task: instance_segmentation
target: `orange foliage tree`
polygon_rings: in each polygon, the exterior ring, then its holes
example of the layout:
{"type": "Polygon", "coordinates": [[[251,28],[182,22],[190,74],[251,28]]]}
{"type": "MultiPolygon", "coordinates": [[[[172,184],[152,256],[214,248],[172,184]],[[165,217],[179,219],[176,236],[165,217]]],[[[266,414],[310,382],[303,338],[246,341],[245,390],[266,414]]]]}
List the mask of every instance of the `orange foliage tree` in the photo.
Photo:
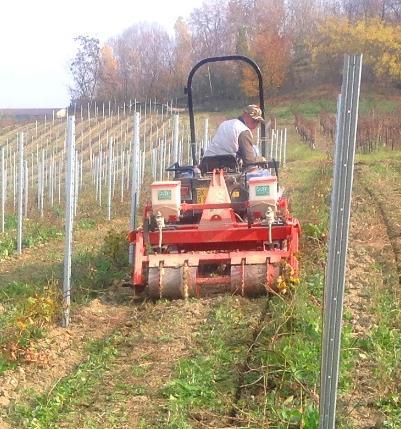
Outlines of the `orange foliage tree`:
{"type": "MultiPolygon", "coordinates": [[[[286,15],[285,3],[284,0],[256,0],[253,5],[254,9],[252,15],[253,19],[252,26],[249,30],[250,37],[249,46],[249,53],[258,63],[262,70],[266,89],[271,90],[278,88],[283,84],[291,59],[291,39],[285,31],[286,15]]],[[[248,96],[254,96],[257,92],[257,86],[254,75],[249,69],[244,69],[243,78],[241,85],[243,92],[248,96]]]]}
{"type": "Polygon", "coordinates": [[[98,92],[97,96],[102,99],[113,98],[119,91],[119,86],[118,65],[117,61],[114,56],[112,48],[106,43],[100,50],[100,83],[98,92]]]}

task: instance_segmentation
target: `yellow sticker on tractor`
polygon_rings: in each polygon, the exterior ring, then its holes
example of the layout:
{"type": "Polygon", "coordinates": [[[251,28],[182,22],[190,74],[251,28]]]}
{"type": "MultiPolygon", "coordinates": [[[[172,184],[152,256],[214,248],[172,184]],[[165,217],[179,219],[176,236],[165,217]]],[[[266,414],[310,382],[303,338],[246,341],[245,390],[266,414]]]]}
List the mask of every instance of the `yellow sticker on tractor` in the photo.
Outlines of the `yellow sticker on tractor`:
{"type": "Polygon", "coordinates": [[[197,201],[198,204],[203,204],[205,201],[207,196],[208,188],[202,187],[204,188],[198,188],[196,189],[197,201]]]}

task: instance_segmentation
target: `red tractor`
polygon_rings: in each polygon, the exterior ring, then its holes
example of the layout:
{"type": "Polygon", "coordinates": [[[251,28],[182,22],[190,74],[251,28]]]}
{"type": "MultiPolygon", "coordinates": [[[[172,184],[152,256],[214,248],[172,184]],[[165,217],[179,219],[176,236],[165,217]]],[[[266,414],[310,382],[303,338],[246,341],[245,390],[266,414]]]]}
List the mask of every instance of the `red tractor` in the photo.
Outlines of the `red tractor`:
{"type": "MultiPolygon", "coordinates": [[[[202,171],[198,168],[192,96],[192,79],[197,69],[205,63],[237,60],[244,61],[254,69],[259,80],[259,102],[264,116],[263,82],[259,67],[249,58],[242,56],[225,56],[204,59],[194,66],[189,75],[187,87],[193,165],[180,166],[177,162],[167,169],[175,173],[172,181],[157,181],[151,184],[151,201],[144,208],[143,226],[130,232],[129,237],[133,252],[132,284],[137,291],[146,291],[152,299],[166,298],[170,299],[196,297],[220,293],[238,294],[251,297],[274,291],[284,291],[290,282],[296,281],[298,270],[297,256],[300,230],[299,221],[290,215],[286,198],[280,194],[278,183],[278,164],[273,160],[256,164],[269,170],[271,174],[261,177],[255,177],[243,171],[234,156],[217,157],[221,168],[216,168],[216,156],[213,170],[208,168],[207,162],[202,162],[202,171]]],[[[265,128],[263,123],[261,129],[262,153],[265,157],[265,128]]]]}

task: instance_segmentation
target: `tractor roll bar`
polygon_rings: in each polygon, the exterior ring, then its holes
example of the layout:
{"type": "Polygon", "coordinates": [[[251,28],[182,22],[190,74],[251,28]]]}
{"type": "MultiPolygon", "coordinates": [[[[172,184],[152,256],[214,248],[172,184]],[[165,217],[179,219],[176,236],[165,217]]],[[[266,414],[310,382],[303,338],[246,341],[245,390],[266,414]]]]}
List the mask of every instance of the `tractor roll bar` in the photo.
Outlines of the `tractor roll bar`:
{"type": "MultiPolygon", "coordinates": [[[[232,61],[243,61],[250,65],[254,70],[258,78],[259,88],[259,104],[262,111],[262,117],[264,118],[265,111],[264,106],[263,80],[260,68],[253,60],[248,57],[240,55],[229,55],[225,56],[219,56],[206,58],[200,61],[193,67],[188,76],[187,85],[184,89],[184,93],[188,95],[188,104],[191,138],[191,149],[193,165],[197,165],[196,154],[195,125],[193,108],[192,89],[192,80],[195,73],[202,65],[213,62],[232,61]]],[[[262,155],[266,157],[266,143],[265,139],[266,133],[265,125],[263,122],[261,125],[262,155]]]]}

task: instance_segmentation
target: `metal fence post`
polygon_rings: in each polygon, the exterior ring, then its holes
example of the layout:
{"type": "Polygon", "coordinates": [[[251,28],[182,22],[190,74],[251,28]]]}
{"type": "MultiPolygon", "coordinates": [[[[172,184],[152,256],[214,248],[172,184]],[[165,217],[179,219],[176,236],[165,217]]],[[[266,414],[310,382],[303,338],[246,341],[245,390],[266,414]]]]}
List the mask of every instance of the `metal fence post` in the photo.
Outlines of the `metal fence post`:
{"type": "Polygon", "coordinates": [[[113,156],[113,141],[111,137],[109,140],[109,146],[108,167],[108,192],[107,213],[107,217],[110,222],[111,219],[112,197],[112,176],[113,156]]]}
{"type": "MultiPolygon", "coordinates": [[[[133,134],[132,157],[132,173],[131,180],[132,184],[131,193],[131,206],[130,229],[132,230],[136,229],[136,220],[138,200],[138,189],[139,175],[138,173],[139,165],[140,137],[139,130],[140,115],[137,111],[134,114],[133,134]]],[[[132,243],[130,243],[129,250],[129,261],[130,265],[133,265],[134,257],[134,247],[132,243]]]]}
{"type": "Polygon", "coordinates": [[[64,260],[63,298],[63,327],[68,327],[70,322],[70,307],[71,285],[71,269],[72,243],[73,223],[75,199],[75,153],[75,116],[70,116],[68,119],[67,134],[67,161],[65,187],[65,237],[64,260]]]}
{"type": "MultiPolygon", "coordinates": [[[[203,148],[205,152],[207,148],[209,143],[209,133],[208,128],[209,130],[208,118],[205,118],[204,125],[204,138],[203,140],[204,144],[203,148]]],[[[259,127],[258,130],[259,132],[259,127]]]]}
{"type": "Polygon", "coordinates": [[[362,55],[345,55],[342,88],[338,104],[335,151],[333,187],[331,199],[331,205],[329,243],[324,298],[324,303],[320,397],[320,429],[334,429],[335,425],[337,390],[338,383],[343,307],[346,261],[354,163],[361,72],[362,64],[362,55]]]}
{"type": "Polygon", "coordinates": [[[284,140],[283,153],[282,166],[284,167],[286,165],[287,149],[287,128],[285,128],[284,131],[284,140]]]}
{"type": "Polygon", "coordinates": [[[179,139],[179,115],[177,114],[175,115],[174,116],[174,124],[173,143],[174,152],[173,155],[173,162],[178,162],[179,139]]]}
{"type": "Polygon", "coordinates": [[[1,158],[0,160],[1,164],[1,173],[0,171],[1,179],[1,190],[0,194],[1,200],[1,232],[4,233],[5,231],[5,204],[6,188],[5,183],[6,179],[5,162],[5,154],[4,147],[1,147],[1,154],[0,152],[1,158]]]}
{"type": "Polygon", "coordinates": [[[17,253],[20,254],[22,253],[22,235],[23,213],[23,195],[25,178],[24,171],[24,133],[20,133],[18,137],[18,152],[19,150],[18,157],[19,161],[18,164],[18,216],[17,239],[17,253]]]}

